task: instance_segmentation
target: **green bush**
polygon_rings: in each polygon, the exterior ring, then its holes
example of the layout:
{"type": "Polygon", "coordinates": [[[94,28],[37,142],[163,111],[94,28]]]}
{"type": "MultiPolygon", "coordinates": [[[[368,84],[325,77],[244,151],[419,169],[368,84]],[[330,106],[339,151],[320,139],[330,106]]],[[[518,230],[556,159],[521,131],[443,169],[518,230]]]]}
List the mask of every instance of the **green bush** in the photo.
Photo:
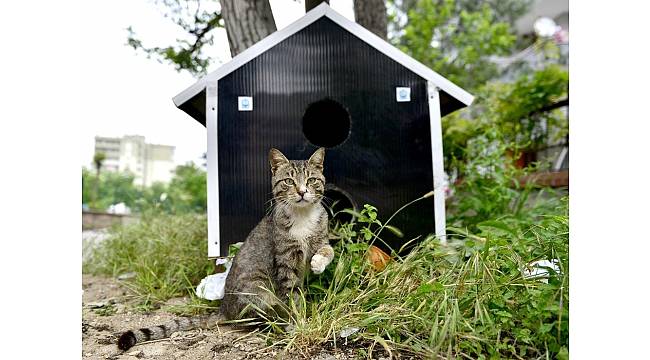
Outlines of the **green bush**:
{"type": "Polygon", "coordinates": [[[560,204],[559,200],[567,191],[548,188],[543,188],[530,183],[520,183],[520,179],[536,170],[535,166],[520,170],[514,166],[512,157],[508,155],[509,146],[495,129],[491,129],[469,141],[465,150],[467,160],[455,163],[463,177],[459,179],[459,183],[453,186],[454,196],[448,201],[447,218],[448,226],[465,228],[470,231],[477,231],[480,224],[487,221],[498,221],[509,225],[524,226],[528,227],[537,223],[542,216],[554,213],[560,204]]]}
{"type": "Polygon", "coordinates": [[[177,166],[174,171],[174,175],[169,184],[157,182],[148,187],[144,187],[134,183],[135,177],[131,172],[113,172],[105,171],[101,173],[97,183],[97,175],[92,173],[88,169],[82,168],[82,199],[84,204],[88,204],[92,209],[105,210],[111,205],[122,202],[134,212],[142,214],[153,214],[164,213],[168,214],[205,213],[207,206],[207,176],[206,171],[191,163],[184,165],[177,166]]]}

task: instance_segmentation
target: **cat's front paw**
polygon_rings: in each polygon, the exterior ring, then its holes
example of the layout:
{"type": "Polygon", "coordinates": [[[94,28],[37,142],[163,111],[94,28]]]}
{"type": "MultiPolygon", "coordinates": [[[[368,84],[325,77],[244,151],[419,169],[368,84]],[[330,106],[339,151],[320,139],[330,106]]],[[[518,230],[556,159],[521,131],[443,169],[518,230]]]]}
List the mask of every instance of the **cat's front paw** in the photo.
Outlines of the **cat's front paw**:
{"type": "Polygon", "coordinates": [[[313,273],[317,274],[321,274],[325,269],[329,262],[327,258],[321,255],[317,254],[316,254],[312,257],[311,262],[311,269],[313,273]]]}

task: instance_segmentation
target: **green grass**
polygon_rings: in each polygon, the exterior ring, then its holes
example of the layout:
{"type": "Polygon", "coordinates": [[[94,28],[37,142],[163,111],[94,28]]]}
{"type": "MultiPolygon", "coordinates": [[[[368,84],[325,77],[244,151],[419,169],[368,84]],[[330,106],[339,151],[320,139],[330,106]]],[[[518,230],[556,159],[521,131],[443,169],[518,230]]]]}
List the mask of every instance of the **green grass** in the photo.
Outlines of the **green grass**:
{"type": "Polygon", "coordinates": [[[155,217],[145,217],[138,223],[112,229],[111,236],[98,245],[93,251],[91,257],[83,265],[84,273],[99,274],[117,277],[122,274],[132,273],[136,275],[125,281],[142,310],[149,310],[159,306],[172,297],[183,296],[190,296],[191,302],[186,306],[177,306],[170,308],[176,312],[195,313],[210,307],[209,303],[194,296],[194,289],[201,279],[215,271],[214,262],[207,259],[207,225],[205,216],[191,214],[183,215],[167,215],[161,214],[155,217]]]}
{"type": "MultiPolygon", "coordinates": [[[[445,246],[432,236],[425,239],[409,254],[392,262],[382,271],[374,271],[365,259],[368,244],[362,235],[355,237],[345,236],[336,249],[337,257],[324,276],[311,280],[306,296],[307,308],[294,307],[291,321],[297,324],[294,333],[271,335],[277,345],[297,350],[310,348],[317,344],[355,343],[361,354],[371,354],[374,349],[411,355],[421,358],[507,358],[540,359],[568,357],[568,217],[564,206],[555,215],[543,216],[535,226],[519,227],[510,223],[492,221],[477,225],[484,230],[476,234],[468,234],[462,229],[451,229],[458,234],[445,246]],[[559,274],[552,272],[547,282],[524,278],[524,270],[530,262],[543,259],[558,259],[561,270],[559,274]],[[341,330],[354,327],[362,329],[346,339],[340,337],[341,330]]],[[[361,224],[372,232],[372,224],[361,224]]]]}
{"type": "MultiPolygon", "coordinates": [[[[372,356],[378,350],[392,354],[399,353],[424,358],[508,358],[539,359],[568,357],[569,294],[568,281],[568,215],[566,203],[552,211],[547,209],[543,213],[531,211],[529,217],[498,216],[494,219],[471,223],[473,231],[457,227],[448,229],[453,235],[446,246],[430,235],[405,257],[397,257],[382,271],[373,270],[365,258],[371,242],[381,241],[381,229],[392,230],[380,221],[375,208],[367,205],[356,217],[356,224],[345,224],[334,229],[340,239],[335,246],[336,258],[323,275],[309,277],[302,306],[292,306],[289,312],[296,329],[288,334],[277,320],[269,320],[266,334],[270,342],[294,351],[304,351],[318,345],[341,346],[346,343],[355,347],[361,357],[372,356]],[[560,274],[552,273],[547,282],[524,278],[524,270],[531,261],[557,258],[561,269],[560,274]],[[351,327],[361,329],[343,340],[340,331],[351,327]]],[[[86,271],[114,276],[134,271],[136,276],[126,281],[144,310],[158,306],[171,297],[190,295],[190,302],[170,309],[177,312],[191,314],[214,310],[218,303],[201,300],[192,294],[201,279],[214,271],[213,262],[206,259],[206,217],[188,215],[145,218],[140,223],[114,230],[113,235],[94,251],[92,258],[84,267],[86,271]]]]}

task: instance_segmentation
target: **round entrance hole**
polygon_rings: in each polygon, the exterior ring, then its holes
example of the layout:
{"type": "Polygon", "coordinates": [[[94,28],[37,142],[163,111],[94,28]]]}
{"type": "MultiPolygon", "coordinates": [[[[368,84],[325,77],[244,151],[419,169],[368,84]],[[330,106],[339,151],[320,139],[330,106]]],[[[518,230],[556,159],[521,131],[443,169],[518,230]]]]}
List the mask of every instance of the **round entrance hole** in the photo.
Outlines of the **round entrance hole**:
{"type": "Polygon", "coordinates": [[[353,216],[349,213],[341,212],[341,210],[348,209],[356,210],[356,204],[348,193],[338,187],[327,184],[324,194],[324,204],[330,212],[330,218],[333,213],[334,215],[330,220],[335,222],[348,223],[353,220],[353,216]]]}
{"type": "Polygon", "coordinates": [[[349,113],[339,102],[326,98],[308,105],[302,120],[302,126],[305,137],[314,145],[330,148],[342,144],[348,137],[350,133],[350,126],[351,122],[349,113]]]}

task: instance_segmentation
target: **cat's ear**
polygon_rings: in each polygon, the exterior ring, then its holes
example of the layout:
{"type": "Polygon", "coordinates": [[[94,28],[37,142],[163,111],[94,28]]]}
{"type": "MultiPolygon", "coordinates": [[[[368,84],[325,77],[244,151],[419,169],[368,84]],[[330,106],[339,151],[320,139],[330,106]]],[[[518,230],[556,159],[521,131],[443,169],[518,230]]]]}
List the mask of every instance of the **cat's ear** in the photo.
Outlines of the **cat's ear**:
{"type": "Polygon", "coordinates": [[[308,163],[310,166],[315,167],[322,171],[323,167],[324,160],[325,150],[322,146],[321,148],[317,149],[311,157],[309,158],[308,163]]]}
{"type": "Polygon", "coordinates": [[[289,160],[278,150],[272,147],[269,153],[269,160],[271,168],[272,173],[275,174],[275,173],[280,166],[289,164],[289,160]]]}

